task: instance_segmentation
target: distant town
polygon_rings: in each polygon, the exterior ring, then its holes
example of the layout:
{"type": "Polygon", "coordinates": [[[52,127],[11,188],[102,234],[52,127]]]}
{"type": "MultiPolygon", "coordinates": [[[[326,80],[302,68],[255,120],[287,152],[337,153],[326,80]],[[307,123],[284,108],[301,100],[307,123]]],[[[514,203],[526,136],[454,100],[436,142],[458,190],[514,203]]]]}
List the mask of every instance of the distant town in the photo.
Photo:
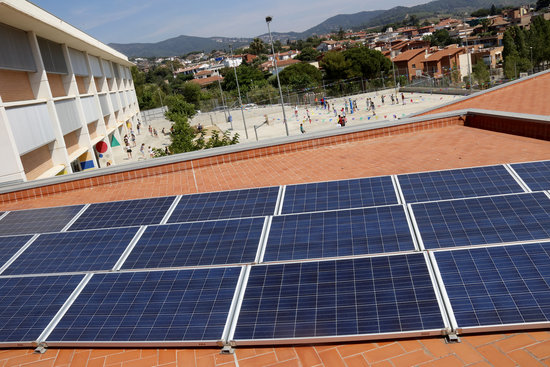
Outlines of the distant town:
{"type": "MultiPolygon", "coordinates": [[[[524,44],[525,50],[517,50],[517,56],[505,49],[507,38],[518,36],[518,31],[528,32],[537,16],[546,21],[550,20],[548,9],[525,6],[497,10],[494,6],[490,9],[480,9],[464,19],[445,18],[433,23],[418,24],[418,20],[413,15],[407,24],[396,27],[389,25],[383,28],[355,31],[347,30],[311,37],[306,40],[288,41],[284,44],[277,40],[274,45],[277,62],[276,70],[269,44],[257,38],[247,47],[236,50],[233,56],[226,50],[214,51],[210,53],[196,52],[187,55],[162,58],[137,58],[133,60],[140,71],[147,72],[158,67],[168,68],[174,77],[179,75],[205,89],[224,80],[224,68],[238,67],[242,64],[253,65],[263,72],[274,74],[300,62],[306,62],[321,70],[327,71],[323,61],[327,54],[363,47],[379,52],[393,63],[392,69],[401,85],[428,79],[431,84],[444,80],[446,86],[453,84],[469,87],[468,83],[474,83],[479,89],[504,79],[513,79],[543,66],[542,56],[537,53],[540,48],[524,44]],[[505,66],[505,59],[507,55],[511,57],[505,66]],[[528,55],[522,55],[527,49],[528,55]]],[[[391,75],[385,74],[381,78],[388,77],[388,84],[392,84],[391,75]]]]}

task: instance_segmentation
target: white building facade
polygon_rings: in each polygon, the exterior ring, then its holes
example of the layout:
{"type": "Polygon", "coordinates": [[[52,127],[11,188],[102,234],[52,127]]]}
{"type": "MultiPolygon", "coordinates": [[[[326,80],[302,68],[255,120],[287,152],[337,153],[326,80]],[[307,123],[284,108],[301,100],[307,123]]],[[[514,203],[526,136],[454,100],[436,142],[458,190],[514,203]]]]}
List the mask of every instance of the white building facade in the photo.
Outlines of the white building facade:
{"type": "Polygon", "coordinates": [[[0,0],[0,154],[2,161],[0,168],[0,185],[49,177],[103,167],[116,163],[113,157],[113,149],[122,149],[121,139],[137,122],[140,113],[130,70],[132,63],[122,54],[29,2],[21,0],[0,0]]]}

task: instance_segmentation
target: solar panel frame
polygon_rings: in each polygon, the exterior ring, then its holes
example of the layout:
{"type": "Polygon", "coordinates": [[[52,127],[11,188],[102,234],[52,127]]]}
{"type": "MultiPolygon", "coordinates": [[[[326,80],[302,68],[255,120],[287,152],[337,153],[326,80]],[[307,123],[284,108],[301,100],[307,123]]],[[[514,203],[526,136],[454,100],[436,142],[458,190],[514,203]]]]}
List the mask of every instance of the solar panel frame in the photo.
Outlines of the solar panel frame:
{"type": "MultiPolygon", "coordinates": [[[[413,253],[400,255],[378,256],[349,259],[297,262],[293,263],[262,264],[251,266],[251,272],[246,279],[239,297],[239,302],[227,340],[232,345],[252,345],[348,341],[420,336],[418,335],[441,335],[450,331],[450,324],[444,313],[444,307],[441,296],[437,290],[433,270],[428,266],[426,253],[413,253]],[[344,268],[358,262],[359,266],[388,259],[397,261],[413,258],[414,266],[408,268],[410,277],[395,277],[397,284],[406,289],[408,279],[420,288],[433,293],[429,295],[430,308],[424,308],[430,313],[416,313],[432,325],[438,323],[437,327],[426,328],[422,330],[387,330],[375,333],[338,334],[326,333],[322,335],[305,335],[312,329],[312,325],[296,325],[296,321],[313,316],[314,310],[298,306],[300,300],[294,297],[294,293],[303,292],[305,305],[316,297],[325,309],[330,299],[330,291],[334,293],[328,281],[331,275],[323,271],[313,271],[308,273],[309,281],[316,286],[317,291],[312,293],[311,289],[304,285],[289,286],[288,281],[297,280],[299,275],[286,273],[282,280],[284,270],[274,269],[275,274],[281,278],[273,281],[273,286],[261,287],[264,281],[273,275],[257,274],[252,273],[260,271],[265,273],[274,268],[310,266],[316,267],[320,264],[338,265],[344,268]],[[279,311],[281,315],[280,321],[294,316],[294,332],[302,335],[284,336],[269,335],[262,337],[246,337],[238,335],[241,319],[249,307],[258,309],[263,301],[259,299],[250,301],[248,293],[252,292],[252,298],[265,290],[267,296],[281,301],[275,309],[264,310],[261,317],[257,311],[256,320],[277,320],[279,311]],[[249,290],[255,287],[263,290],[249,290]],[[322,281],[314,280],[311,276],[322,281]]],[[[364,293],[359,296],[355,292],[355,302],[344,293],[335,296],[334,304],[345,305],[341,308],[361,306],[363,315],[367,316],[369,311],[364,309],[374,297],[367,294],[370,289],[365,281],[358,283],[364,293]]],[[[377,267],[376,272],[371,267],[371,273],[379,277],[379,288],[371,287],[373,292],[379,291],[380,305],[389,299],[383,297],[399,297],[410,299],[411,293],[395,293],[395,289],[391,290],[392,285],[380,275],[382,267],[377,267]]],[[[335,284],[341,285],[343,290],[351,290],[349,282],[354,282],[355,272],[343,271],[344,281],[335,284]]],[[[334,320],[334,327],[349,327],[350,319],[353,323],[353,317],[334,320]]],[[[385,302],[380,311],[383,315],[395,312],[385,302]]],[[[266,334],[267,325],[254,322],[254,328],[266,334]]],[[[401,321],[405,323],[407,318],[414,313],[402,303],[406,315],[401,321]]],[[[387,318],[382,322],[378,322],[378,327],[386,327],[391,321],[387,318]]],[[[330,316],[330,311],[317,312],[323,320],[325,313],[330,316]]],[[[415,301],[422,298],[420,294],[413,292],[415,301]]],[[[350,310],[343,310],[340,315],[351,315],[350,310]]],[[[363,325],[372,325],[367,322],[363,318],[363,325]]],[[[376,321],[380,314],[376,313],[376,321]]],[[[282,328],[282,332],[290,332],[282,328]]]]}
{"type": "Polygon", "coordinates": [[[12,263],[2,272],[0,276],[13,275],[40,275],[53,273],[58,274],[62,273],[104,271],[112,270],[115,265],[139,230],[139,227],[124,227],[126,228],[104,229],[52,233],[41,235],[12,263]]]}
{"type": "Polygon", "coordinates": [[[544,161],[528,162],[512,164],[509,165],[530,189],[534,191],[550,190],[550,160],[546,160],[544,161]]]}
{"type": "Polygon", "coordinates": [[[474,198],[460,199],[410,204],[413,223],[416,230],[421,249],[433,249],[495,244],[521,241],[542,240],[550,238],[550,198],[540,191],[534,193],[512,194],[474,198]]]}
{"type": "Polygon", "coordinates": [[[25,277],[9,277],[0,279],[0,346],[4,347],[17,346],[32,346],[82,280],[84,275],[67,275],[63,276],[25,277]],[[22,317],[17,317],[18,313],[22,317]]]}
{"type": "Polygon", "coordinates": [[[4,236],[0,237],[0,273],[1,275],[3,270],[2,268],[7,265],[9,261],[13,259],[13,258],[20,250],[24,248],[27,243],[33,238],[33,235],[21,235],[17,236],[4,236]]]}
{"type": "Polygon", "coordinates": [[[523,193],[525,190],[510,172],[502,165],[487,166],[433,171],[398,175],[397,178],[406,203],[426,202],[453,199],[519,193],[523,193]]]}
{"type": "Polygon", "coordinates": [[[26,234],[31,234],[57,232],[61,231],[65,226],[85,205],[72,205],[66,206],[50,207],[34,209],[28,209],[8,212],[6,216],[0,219],[0,236],[8,236],[26,234]]]}
{"type": "Polygon", "coordinates": [[[354,256],[419,250],[411,229],[405,206],[401,205],[387,206],[284,215],[273,217],[267,239],[267,243],[262,262],[276,262],[354,256]]]}
{"type": "Polygon", "coordinates": [[[176,196],[165,196],[142,199],[96,203],[90,205],[67,230],[68,231],[126,227],[155,224],[159,224],[162,220],[176,198],[176,196]]]}
{"type": "Polygon", "coordinates": [[[461,333],[473,333],[506,330],[520,330],[542,328],[549,328],[550,321],[550,242],[533,243],[444,250],[438,250],[429,254],[435,269],[442,294],[447,307],[453,328],[461,333]],[[526,278],[520,275],[532,269],[531,276],[526,278]],[[508,268],[503,266],[502,262],[514,265],[508,268]],[[535,290],[530,287],[545,288],[535,290]],[[475,269],[470,271],[472,263],[475,269]]]}
{"type": "Polygon", "coordinates": [[[251,263],[256,260],[257,254],[265,224],[265,218],[261,217],[234,219],[214,221],[180,223],[164,225],[148,226],[121,267],[126,270],[139,269],[210,266],[221,265],[225,266],[251,263]]]}
{"type": "Polygon", "coordinates": [[[257,217],[262,217],[275,214],[281,189],[280,185],[272,187],[268,187],[212,192],[197,194],[183,195],[179,202],[166,222],[168,224],[215,220],[257,217]]]}
{"type": "Polygon", "coordinates": [[[374,177],[354,179],[291,185],[286,186],[285,196],[283,200],[281,214],[293,214],[335,210],[400,204],[394,183],[391,176],[380,176],[374,177]],[[345,192],[342,199],[337,197],[342,194],[343,188],[345,192]],[[373,190],[373,186],[379,190],[373,190]],[[335,196],[337,200],[332,200],[335,196]]]}
{"type": "Polygon", "coordinates": [[[50,346],[97,346],[102,347],[157,346],[207,346],[220,345],[227,326],[228,320],[236,302],[236,290],[241,283],[243,267],[217,268],[106,273],[94,275],[67,311],[46,338],[45,343],[50,346]],[[205,325],[190,325],[193,316],[206,310],[211,310],[205,325]],[[186,339],[178,337],[188,332],[208,334],[206,339],[186,339]],[[185,292],[189,292],[189,297],[203,297],[197,302],[187,302],[185,292]],[[216,296],[207,292],[209,288],[214,289],[217,283],[220,287],[216,296]],[[163,333],[166,338],[163,340],[150,333],[163,333]],[[144,321],[140,328],[136,324],[137,319],[144,321]],[[208,322],[215,330],[209,330],[208,322]],[[141,278],[150,280],[144,282],[141,278]],[[165,302],[170,297],[171,302],[165,302]],[[219,297],[225,297],[220,302],[219,297]]]}

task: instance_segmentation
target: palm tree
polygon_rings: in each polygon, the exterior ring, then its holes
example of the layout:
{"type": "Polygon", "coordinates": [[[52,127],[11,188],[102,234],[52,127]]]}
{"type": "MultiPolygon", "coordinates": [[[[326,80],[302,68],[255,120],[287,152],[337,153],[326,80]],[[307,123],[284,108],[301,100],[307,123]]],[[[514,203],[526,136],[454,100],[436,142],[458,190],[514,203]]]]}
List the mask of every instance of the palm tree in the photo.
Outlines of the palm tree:
{"type": "Polygon", "coordinates": [[[259,55],[265,53],[266,46],[264,42],[259,38],[254,38],[249,47],[250,50],[252,54],[259,55]]]}

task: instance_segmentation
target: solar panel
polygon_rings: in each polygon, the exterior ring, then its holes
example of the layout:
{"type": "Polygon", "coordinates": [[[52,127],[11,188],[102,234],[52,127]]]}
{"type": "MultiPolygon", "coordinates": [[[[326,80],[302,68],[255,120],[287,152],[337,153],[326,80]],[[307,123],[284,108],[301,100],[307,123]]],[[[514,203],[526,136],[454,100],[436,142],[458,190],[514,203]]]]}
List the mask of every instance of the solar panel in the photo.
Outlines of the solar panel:
{"type": "Polygon", "coordinates": [[[40,235],[1,275],[37,274],[107,270],[111,270],[122,254],[140,227],[125,228],[56,233],[40,235]]]}
{"type": "Polygon", "coordinates": [[[292,185],[286,187],[285,196],[283,203],[282,210],[282,214],[310,212],[384,205],[398,204],[396,193],[390,176],[366,178],[359,179],[292,185]]]}
{"type": "Polygon", "coordinates": [[[174,195],[169,197],[163,197],[144,199],[113,202],[98,203],[90,205],[78,219],[70,226],[69,230],[78,230],[102,228],[107,228],[144,225],[153,224],[159,224],[175,199],[174,195]]]}
{"type": "Polygon", "coordinates": [[[415,250],[403,205],[382,207],[336,211],[279,216],[273,218],[263,261],[276,261],[317,258],[415,250]]]}
{"type": "Polygon", "coordinates": [[[473,197],[525,192],[504,166],[489,166],[487,167],[480,167],[429,172],[400,175],[398,177],[402,192],[407,203],[473,197]]]}
{"type": "Polygon", "coordinates": [[[550,200],[543,192],[528,194],[510,195],[480,198],[413,204],[412,207],[425,249],[510,242],[550,238],[550,200]]]}
{"type": "Polygon", "coordinates": [[[47,339],[48,343],[63,342],[67,343],[84,342],[163,342],[174,341],[187,342],[192,341],[215,342],[221,339],[235,291],[241,268],[226,268],[168,271],[115,273],[94,275],[47,339]]]}
{"type": "Polygon", "coordinates": [[[30,277],[12,278],[0,278],[0,343],[31,342],[36,340],[83,278],[82,274],[73,276],[30,277]]]}
{"type": "Polygon", "coordinates": [[[273,215],[278,197],[279,187],[267,187],[262,188],[217,192],[188,195],[183,196],[167,222],[171,223],[223,219],[238,218],[273,215]]]}
{"type": "Polygon", "coordinates": [[[153,268],[226,264],[249,263],[254,261],[259,244],[263,226],[264,218],[250,218],[248,219],[215,221],[153,226],[147,228],[123,265],[123,269],[153,268]]]}
{"type": "Polygon", "coordinates": [[[28,242],[33,236],[28,235],[26,236],[0,237],[0,268],[28,242]]]}
{"type": "Polygon", "coordinates": [[[550,242],[533,244],[457,250],[436,252],[435,256],[458,326],[462,328],[514,324],[550,322],[550,242]]]}
{"type": "Polygon", "coordinates": [[[511,166],[525,183],[528,185],[531,190],[535,191],[546,190],[550,190],[550,161],[542,161],[538,162],[524,163],[516,164],[512,164],[511,166]]]}
{"type": "Polygon", "coordinates": [[[265,265],[253,266],[248,280],[233,339],[235,341],[303,338],[307,339],[321,337],[346,337],[420,331],[429,334],[429,330],[443,330],[445,325],[423,254],[416,254],[330,261],[265,265]]]}
{"type": "Polygon", "coordinates": [[[83,205],[70,206],[34,209],[24,210],[9,212],[4,218],[0,220],[0,235],[34,234],[36,233],[57,232],[64,228],[67,223],[82,209],[83,205]]]}

